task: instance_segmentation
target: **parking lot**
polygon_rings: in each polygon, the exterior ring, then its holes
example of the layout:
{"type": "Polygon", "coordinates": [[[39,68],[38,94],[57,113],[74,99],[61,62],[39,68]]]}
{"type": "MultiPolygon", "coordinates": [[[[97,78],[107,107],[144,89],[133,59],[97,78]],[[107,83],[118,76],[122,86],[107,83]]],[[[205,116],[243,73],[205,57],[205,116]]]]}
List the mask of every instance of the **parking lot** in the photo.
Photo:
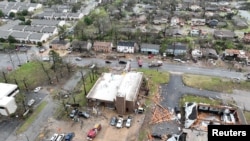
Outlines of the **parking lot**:
{"type": "Polygon", "coordinates": [[[102,109],[100,115],[96,116],[91,113],[90,114],[90,118],[86,119],[81,117],[78,122],[73,121],[70,117],[66,120],[57,120],[53,118],[49,118],[47,125],[44,125],[47,127],[43,134],[47,134],[43,136],[45,140],[46,139],[50,139],[53,135],[54,133],[61,134],[66,134],[71,132],[75,132],[75,136],[72,141],[87,141],[87,134],[89,130],[93,128],[96,124],[101,124],[102,128],[100,132],[98,132],[98,133],[94,140],[97,141],[118,141],[116,140],[123,141],[136,141],[139,131],[144,119],[145,114],[136,114],[124,115],[123,118],[125,119],[129,116],[133,117],[132,118],[132,123],[130,128],[125,128],[125,123],[123,124],[123,128],[120,128],[120,129],[110,125],[110,120],[112,116],[118,116],[115,112],[115,111],[108,109],[102,109]]]}

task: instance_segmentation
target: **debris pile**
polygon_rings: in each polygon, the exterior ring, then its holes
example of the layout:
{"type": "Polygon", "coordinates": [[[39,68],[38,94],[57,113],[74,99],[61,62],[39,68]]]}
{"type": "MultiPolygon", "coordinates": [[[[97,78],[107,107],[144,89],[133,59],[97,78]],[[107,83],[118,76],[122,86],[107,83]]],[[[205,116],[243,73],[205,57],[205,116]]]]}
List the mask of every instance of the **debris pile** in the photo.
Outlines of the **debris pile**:
{"type": "Polygon", "coordinates": [[[153,99],[155,106],[153,112],[152,118],[150,123],[153,124],[161,123],[161,122],[173,120],[174,118],[173,112],[172,114],[167,108],[166,108],[159,104],[160,99],[161,99],[159,95],[156,94],[154,98],[153,99]]]}

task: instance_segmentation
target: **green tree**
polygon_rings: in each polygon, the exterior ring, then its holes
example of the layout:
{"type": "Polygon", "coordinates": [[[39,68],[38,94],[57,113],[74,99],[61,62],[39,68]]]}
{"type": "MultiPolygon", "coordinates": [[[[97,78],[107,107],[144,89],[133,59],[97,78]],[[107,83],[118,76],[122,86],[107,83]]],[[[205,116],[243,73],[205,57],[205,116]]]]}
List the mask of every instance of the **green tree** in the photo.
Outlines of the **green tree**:
{"type": "Polygon", "coordinates": [[[81,7],[81,3],[77,3],[73,5],[72,8],[71,12],[73,13],[77,13],[78,11],[81,7]]]}
{"type": "Polygon", "coordinates": [[[2,10],[0,8],[0,17],[4,17],[5,16],[2,10]]]}
{"type": "Polygon", "coordinates": [[[10,12],[9,15],[10,18],[14,18],[15,17],[15,13],[14,12],[10,12]]]}
{"type": "Polygon", "coordinates": [[[26,21],[25,24],[26,25],[31,25],[31,20],[30,19],[26,21]]]}
{"type": "Polygon", "coordinates": [[[23,16],[27,16],[29,14],[28,10],[24,10],[21,12],[23,16]]]}
{"type": "Polygon", "coordinates": [[[42,42],[38,42],[37,44],[38,46],[42,46],[42,42]]]}
{"type": "Polygon", "coordinates": [[[60,70],[62,65],[62,59],[58,53],[53,50],[52,49],[49,53],[50,57],[52,60],[52,67],[51,67],[55,73],[57,70],[60,70]]]}
{"type": "Polygon", "coordinates": [[[84,21],[86,25],[90,25],[94,22],[93,21],[89,16],[85,16],[84,21]]]}
{"type": "Polygon", "coordinates": [[[18,19],[24,22],[25,21],[25,17],[23,16],[19,16],[18,19]]]}
{"type": "Polygon", "coordinates": [[[14,37],[10,35],[9,37],[8,35],[8,39],[7,39],[9,43],[10,44],[18,42],[17,41],[14,37]]]}

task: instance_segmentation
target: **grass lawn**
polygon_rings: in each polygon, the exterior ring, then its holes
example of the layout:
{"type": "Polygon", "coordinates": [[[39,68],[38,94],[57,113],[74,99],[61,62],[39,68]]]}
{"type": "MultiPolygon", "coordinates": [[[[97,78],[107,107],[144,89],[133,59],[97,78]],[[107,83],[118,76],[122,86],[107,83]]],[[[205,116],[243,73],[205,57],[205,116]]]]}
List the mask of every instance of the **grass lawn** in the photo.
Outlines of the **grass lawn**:
{"type": "Polygon", "coordinates": [[[192,95],[186,94],[188,95],[183,96],[180,100],[180,107],[182,107],[185,103],[186,102],[193,102],[200,103],[204,103],[212,105],[220,105],[222,101],[218,100],[208,99],[210,98],[198,96],[192,95]]]}
{"type": "Polygon", "coordinates": [[[19,134],[27,130],[27,129],[34,121],[37,117],[47,104],[46,100],[45,102],[44,100],[33,112],[27,119],[23,124],[16,132],[18,134],[19,134]]]}
{"type": "Polygon", "coordinates": [[[229,93],[232,93],[233,89],[236,89],[249,91],[250,89],[250,82],[243,81],[239,83],[235,82],[232,81],[232,80],[225,78],[213,77],[209,76],[205,76],[188,74],[184,74],[183,77],[183,83],[187,86],[193,87],[195,88],[208,90],[213,91],[229,93]]]}
{"type": "MultiPolygon", "coordinates": [[[[43,84],[48,79],[45,73],[42,68],[41,63],[43,62],[39,62],[35,61],[34,62],[30,62],[22,65],[22,66],[15,70],[7,74],[7,77],[8,83],[16,83],[15,80],[16,80],[20,89],[23,90],[25,89],[25,82],[29,89],[32,89],[38,86],[39,85],[43,84]]],[[[49,71],[50,65],[49,63],[43,63],[45,68],[45,69],[49,71]]],[[[1,78],[1,81],[4,82],[4,80],[5,79],[1,78]]]]}
{"type": "Polygon", "coordinates": [[[148,81],[149,85],[151,89],[150,92],[154,93],[155,91],[156,93],[159,84],[161,84],[168,83],[169,81],[169,73],[167,72],[163,72],[152,69],[139,69],[136,71],[143,72],[145,77],[148,81]]]}

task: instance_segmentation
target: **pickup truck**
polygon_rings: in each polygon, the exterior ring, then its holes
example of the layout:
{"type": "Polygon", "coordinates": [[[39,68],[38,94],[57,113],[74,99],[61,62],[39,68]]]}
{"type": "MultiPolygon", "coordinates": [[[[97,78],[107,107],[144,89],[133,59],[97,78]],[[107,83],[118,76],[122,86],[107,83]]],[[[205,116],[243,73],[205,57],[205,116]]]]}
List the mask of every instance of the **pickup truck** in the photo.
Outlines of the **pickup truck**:
{"type": "Polygon", "coordinates": [[[87,140],[93,140],[101,129],[101,124],[97,124],[91,129],[90,129],[87,135],[87,140]]]}

